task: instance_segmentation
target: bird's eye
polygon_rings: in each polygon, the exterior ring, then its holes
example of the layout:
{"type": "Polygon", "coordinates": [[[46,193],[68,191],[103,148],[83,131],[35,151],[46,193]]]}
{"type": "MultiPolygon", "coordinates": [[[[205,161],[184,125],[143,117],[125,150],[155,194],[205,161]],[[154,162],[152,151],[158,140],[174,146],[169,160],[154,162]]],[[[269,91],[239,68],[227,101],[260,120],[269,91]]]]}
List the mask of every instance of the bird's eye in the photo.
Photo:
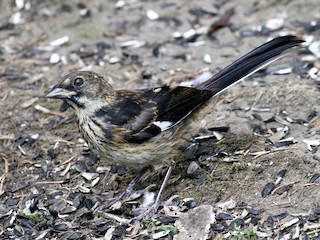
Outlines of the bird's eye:
{"type": "Polygon", "coordinates": [[[74,86],[78,87],[83,85],[84,81],[83,78],[78,77],[76,78],[75,78],[73,83],[74,85],[74,86]]]}

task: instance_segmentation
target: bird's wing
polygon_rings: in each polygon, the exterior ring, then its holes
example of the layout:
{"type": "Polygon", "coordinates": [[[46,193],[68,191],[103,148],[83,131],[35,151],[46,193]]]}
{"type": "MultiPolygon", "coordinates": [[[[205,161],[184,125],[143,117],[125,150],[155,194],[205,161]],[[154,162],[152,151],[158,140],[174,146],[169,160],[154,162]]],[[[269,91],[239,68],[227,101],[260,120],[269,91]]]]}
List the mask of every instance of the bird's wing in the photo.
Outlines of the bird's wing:
{"type": "Polygon", "coordinates": [[[208,90],[199,90],[194,88],[178,86],[176,87],[164,86],[145,91],[143,96],[151,101],[156,102],[158,110],[158,115],[156,120],[154,123],[163,131],[169,129],[177,124],[182,120],[188,116],[191,112],[200,106],[205,102],[213,96],[212,92],[208,90]]]}
{"type": "Polygon", "coordinates": [[[157,135],[161,132],[169,129],[179,123],[195,109],[202,105],[205,102],[212,96],[212,92],[207,90],[198,90],[193,88],[183,87],[173,87],[165,86],[147,90],[143,90],[136,92],[121,90],[117,92],[119,101],[112,107],[100,109],[95,115],[105,116],[105,121],[110,122],[112,126],[117,129],[122,129],[123,140],[132,143],[141,143],[157,135]]]}

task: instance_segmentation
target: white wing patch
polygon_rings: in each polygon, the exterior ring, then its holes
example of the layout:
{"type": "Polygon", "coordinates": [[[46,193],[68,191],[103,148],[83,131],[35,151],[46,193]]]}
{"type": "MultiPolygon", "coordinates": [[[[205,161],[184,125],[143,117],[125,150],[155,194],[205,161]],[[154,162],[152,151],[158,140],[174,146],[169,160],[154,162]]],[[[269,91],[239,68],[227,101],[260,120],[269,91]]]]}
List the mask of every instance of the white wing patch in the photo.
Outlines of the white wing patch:
{"type": "Polygon", "coordinates": [[[172,127],[173,123],[174,122],[166,121],[156,121],[152,123],[161,129],[161,131],[164,131],[172,127]]]}

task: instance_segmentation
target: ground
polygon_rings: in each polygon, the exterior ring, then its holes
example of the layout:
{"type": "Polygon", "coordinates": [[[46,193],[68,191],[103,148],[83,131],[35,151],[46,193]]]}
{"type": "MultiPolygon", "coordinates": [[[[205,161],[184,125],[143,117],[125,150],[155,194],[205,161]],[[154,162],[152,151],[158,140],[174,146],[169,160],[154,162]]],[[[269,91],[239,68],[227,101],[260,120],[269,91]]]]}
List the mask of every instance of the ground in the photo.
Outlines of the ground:
{"type": "Polygon", "coordinates": [[[315,239],[320,237],[320,193],[319,189],[320,157],[317,147],[320,143],[320,99],[316,72],[320,65],[316,54],[309,52],[308,44],[319,41],[319,5],[317,1],[208,1],[110,1],[94,0],[89,4],[79,1],[35,0],[23,1],[1,1],[0,6],[0,107],[0,236],[4,239],[131,239],[183,239],[187,216],[198,216],[194,225],[194,233],[203,233],[202,237],[189,235],[189,239],[223,238],[246,239],[264,238],[273,239],[308,238],[315,239]],[[131,172],[116,166],[110,166],[105,160],[83,151],[84,143],[78,132],[73,111],[57,100],[49,100],[45,96],[64,74],[81,69],[93,70],[108,78],[115,88],[145,88],[168,84],[189,84],[202,76],[209,76],[233,61],[271,38],[290,33],[307,39],[306,45],[283,58],[218,96],[216,104],[203,122],[203,127],[197,136],[211,136],[213,127],[229,127],[229,132],[219,132],[223,139],[190,140],[184,145],[156,216],[158,220],[129,221],[134,215],[134,208],[140,205],[146,186],[156,184],[150,191],[156,192],[164,175],[164,169],[153,176],[147,175],[137,187],[136,197],[112,210],[100,208],[108,198],[123,191],[133,176],[131,172]],[[220,18],[220,26],[208,31],[220,18]],[[211,217],[204,217],[206,206],[211,217]]]}

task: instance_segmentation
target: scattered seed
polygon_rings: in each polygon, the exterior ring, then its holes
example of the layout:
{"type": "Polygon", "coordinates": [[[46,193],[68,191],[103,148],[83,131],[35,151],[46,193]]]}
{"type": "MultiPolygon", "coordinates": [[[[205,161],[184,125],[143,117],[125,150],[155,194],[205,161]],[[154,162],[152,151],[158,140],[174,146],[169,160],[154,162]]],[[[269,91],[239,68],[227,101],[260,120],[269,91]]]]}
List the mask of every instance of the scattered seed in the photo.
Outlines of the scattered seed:
{"type": "Polygon", "coordinates": [[[293,218],[293,219],[285,223],[281,226],[281,230],[283,230],[289,227],[290,227],[295,224],[299,222],[299,218],[293,218]]]}
{"type": "Polygon", "coordinates": [[[280,171],[276,174],[275,181],[275,185],[278,185],[281,181],[287,172],[287,171],[288,170],[284,169],[280,171]]]}
{"type": "Polygon", "coordinates": [[[50,46],[55,47],[60,46],[68,42],[69,42],[69,36],[64,36],[62,37],[51,42],[50,41],[50,46]]]}
{"type": "Polygon", "coordinates": [[[275,184],[271,182],[270,182],[266,184],[261,193],[261,196],[264,198],[269,195],[270,195],[273,190],[274,190],[275,186],[275,184]]]}
{"type": "Polygon", "coordinates": [[[237,218],[233,220],[228,227],[230,229],[234,229],[235,227],[239,227],[243,225],[244,224],[244,220],[240,218],[237,218]]]}
{"type": "Polygon", "coordinates": [[[269,74],[278,75],[286,75],[292,73],[293,69],[294,68],[288,67],[285,68],[281,67],[275,67],[271,68],[268,68],[266,72],[269,74]]]}
{"type": "Polygon", "coordinates": [[[310,183],[314,183],[319,177],[320,179],[320,173],[317,173],[313,175],[312,176],[309,181],[310,183]]]}
{"type": "Polygon", "coordinates": [[[185,198],[187,199],[183,199],[182,202],[184,206],[185,206],[189,209],[196,207],[197,203],[196,203],[195,199],[191,198],[185,198]]]}
{"type": "Polygon", "coordinates": [[[83,177],[87,180],[90,181],[95,178],[99,176],[98,175],[97,173],[86,172],[82,172],[81,175],[83,177]]]}
{"type": "Polygon", "coordinates": [[[234,216],[228,213],[220,212],[222,213],[218,213],[216,216],[216,220],[218,221],[225,220],[231,220],[235,218],[234,216]]]}
{"type": "Polygon", "coordinates": [[[43,107],[38,104],[36,106],[35,104],[35,109],[42,112],[47,113],[49,113],[51,111],[47,109],[48,108],[43,107]]]}
{"type": "Polygon", "coordinates": [[[31,106],[36,102],[37,102],[39,98],[37,97],[35,98],[33,98],[26,101],[21,104],[22,109],[23,108],[27,108],[31,106]]]}
{"type": "Polygon", "coordinates": [[[147,42],[136,40],[132,40],[128,41],[120,43],[120,46],[123,48],[129,47],[134,48],[139,48],[145,45],[146,43],[147,42]]]}

